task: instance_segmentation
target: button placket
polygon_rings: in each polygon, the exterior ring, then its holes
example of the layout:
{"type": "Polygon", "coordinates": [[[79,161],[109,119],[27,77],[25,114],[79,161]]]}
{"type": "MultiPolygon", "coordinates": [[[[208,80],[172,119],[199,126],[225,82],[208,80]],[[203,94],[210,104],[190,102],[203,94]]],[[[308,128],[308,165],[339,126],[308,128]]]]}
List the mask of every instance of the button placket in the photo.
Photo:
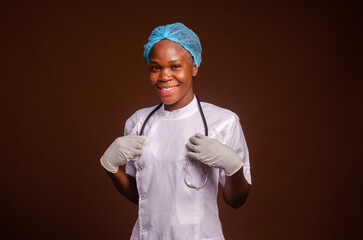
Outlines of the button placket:
{"type": "Polygon", "coordinates": [[[136,170],[140,172],[141,171],[143,170],[143,166],[140,164],[135,164],[136,170]]]}

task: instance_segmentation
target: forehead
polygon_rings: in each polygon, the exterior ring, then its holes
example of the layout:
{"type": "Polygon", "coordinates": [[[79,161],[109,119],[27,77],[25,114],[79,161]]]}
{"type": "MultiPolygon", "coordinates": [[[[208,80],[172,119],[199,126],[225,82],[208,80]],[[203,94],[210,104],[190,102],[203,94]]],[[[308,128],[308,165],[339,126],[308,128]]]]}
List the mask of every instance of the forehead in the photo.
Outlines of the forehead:
{"type": "Polygon", "coordinates": [[[192,58],[191,54],[181,45],[175,42],[165,39],[163,39],[155,44],[151,50],[150,53],[150,58],[157,57],[172,55],[177,55],[182,56],[187,58],[188,60],[192,58]]]}

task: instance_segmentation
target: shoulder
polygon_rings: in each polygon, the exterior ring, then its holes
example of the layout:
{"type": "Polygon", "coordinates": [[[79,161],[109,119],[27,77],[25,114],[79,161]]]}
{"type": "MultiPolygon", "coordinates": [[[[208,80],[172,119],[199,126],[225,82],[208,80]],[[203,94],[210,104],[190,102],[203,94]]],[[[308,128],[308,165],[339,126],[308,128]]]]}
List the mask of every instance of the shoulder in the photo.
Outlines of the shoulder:
{"type": "Polygon", "coordinates": [[[206,119],[211,137],[215,137],[216,138],[223,143],[226,142],[226,136],[228,136],[237,129],[241,128],[239,118],[235,113],[230,110],[221,107],[208,103],[201,103],[206,119]]]}
{"type": "Polygon", "coordinates": [[[237,114],[228,109],[220,107],[210,103],[202,102],[201,101],[201,105],[206,116],[206,118],[213,119],[220,121],[224,121],[228,120],[235,121],[239,122],[239,118],[237,114]]]}
{"type": "Polygon", "coordinates": [[[126,124],[127,125],[136,125],[138,121],[143,120],[158,106],[156,104],[155,106],[143,108],[138,110],[127,119],[126,124]]]}
{"type": "Polygon", "coordinates": [[[217,139],[222,143],[227,145],[231,147],[234,146],[238,146],[245,142],[241,124],[240,123],[240,119],[237,114],[227,109],[211,104],[207,103],[203,103],[202,106],[206,119],[210,133],[209,136],[217,139]]]}

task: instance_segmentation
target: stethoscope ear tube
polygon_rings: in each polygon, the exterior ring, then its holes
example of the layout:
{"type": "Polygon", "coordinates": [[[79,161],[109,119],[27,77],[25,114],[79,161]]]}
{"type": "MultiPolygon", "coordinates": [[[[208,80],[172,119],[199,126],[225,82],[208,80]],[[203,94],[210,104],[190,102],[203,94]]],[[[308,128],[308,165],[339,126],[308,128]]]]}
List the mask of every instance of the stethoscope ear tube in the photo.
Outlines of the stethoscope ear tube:
{"type": "Polygon", "coordinates": [[[153,110],[147,117],[143,123],[142,127],[139,134],[141,137],[143,134],[143,132],[146,124],[152,115],[159,109],[160,109],[163,104],[164,103],[160,103],[157,107],[153,109],[153,110]]]}
{"type": "Polygon", "coordinates": [[[200,113],[203,121],[205,132],[205,136],[208,136],[208,127],[205,117],[204,113],[202,109],[201,104],[197,96],[196,97],[197,101],[199,110],[200,113]]]}
{"type": "MultiPolygon", "coordinates": [[[[198,187],[197,187],[193,185],[188,181],[186,180],[186,176],[188,172],[190,161],[190,160],[188,157],[187,163],[185,167],[184,176],[184,181],[186,185],[187,186],[196,190],[199,190],[203,188],[206,184],[207,183],[210,171],[210,167],[206,175],[205,181],[204,182],[202,186],[198,187]]],[[[208,127],[206,119],[204,113],[202,109],[201,104],[197,96],[196,97],[198,105],[199,112],[200,112],[204,127],[205,132],[205,136],[208,136],[208,127]]],[[[163,103],[160,103],[158,106],[153,109],[153,110],[147,117],[143,123],[139,134],[140,136],[143,135],[143,132],[147,122],[148,122],[150,118],[156,111],[162,107],[163,103]]]]}
{"type": "MultiPolygon", "coordinates": [[[[201,106],[201,104],[197,96],[196,97],[198,105],[198,108],[201,115],[204,126],[205,134],[205,136],[208,136],[208,128],[205,116],[201,106]]],[[[160,103],[158,106],[153,109],[153,110],[147,117],[143,123],[139,134],[140,136],[143,135],[143,132],[147,122],[148,122],[150,118],[156,111],[162,107],[163,103],[160,103]]]]}

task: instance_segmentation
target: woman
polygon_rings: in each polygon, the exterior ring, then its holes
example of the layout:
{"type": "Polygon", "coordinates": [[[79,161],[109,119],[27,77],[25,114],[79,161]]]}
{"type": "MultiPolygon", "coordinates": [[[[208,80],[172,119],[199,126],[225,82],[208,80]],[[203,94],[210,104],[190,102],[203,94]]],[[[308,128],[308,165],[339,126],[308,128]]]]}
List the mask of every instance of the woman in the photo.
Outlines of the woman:
{"type": "Polygon", "coordinates": [[[251,182],[248,151],[238,116],[230,111],[208,103],[200,103],[194,93],[193,82],[201,62],[201,45],[196,34],[181,23],[175,23],[154,29],[145,48],[144,57],[149,62],[150,81],[157,91],[162,103],[158,108],[152,107],[139,110],[128,119],[125,126],[125,135],[114,140],[101,159],[101,164],[107,171],[120,193],[133,202],[139,205],[139,216],[132,233],[131,239],[224,239],[221,224],[219,219],[217,201],[218,183],[222,183],[224,200],[235,209],[243,204],[248,196],[251,182]],[[125,172],[118,168],[126,164],[125,172]]]}

